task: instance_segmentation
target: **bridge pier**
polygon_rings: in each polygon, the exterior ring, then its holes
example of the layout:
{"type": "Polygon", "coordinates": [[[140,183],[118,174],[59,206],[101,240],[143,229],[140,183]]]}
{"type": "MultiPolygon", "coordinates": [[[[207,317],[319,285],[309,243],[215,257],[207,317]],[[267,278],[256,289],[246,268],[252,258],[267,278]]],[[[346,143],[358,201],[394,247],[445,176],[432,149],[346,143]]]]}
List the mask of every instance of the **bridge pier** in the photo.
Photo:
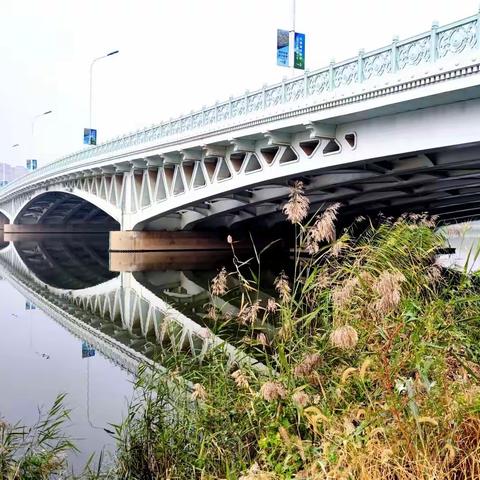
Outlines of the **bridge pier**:
{"type": "Polygon", "coordinates": [[[115,252],[143,252],[166,251],[188,251],[201,250],[230,251],[231,247],[226,238],[220,238],[216,235],[208,232],[176,231],[112,231],[110,234],[110,251],[115,252]]]}
{"type": "Polygon", "coordinates": [[[87,224],[81,225],[59,225],[37,224],[6,224],[2,226],[5,234],[15,234],[50,233],[108,233],[110,230],[108,226],[87,224]]]}

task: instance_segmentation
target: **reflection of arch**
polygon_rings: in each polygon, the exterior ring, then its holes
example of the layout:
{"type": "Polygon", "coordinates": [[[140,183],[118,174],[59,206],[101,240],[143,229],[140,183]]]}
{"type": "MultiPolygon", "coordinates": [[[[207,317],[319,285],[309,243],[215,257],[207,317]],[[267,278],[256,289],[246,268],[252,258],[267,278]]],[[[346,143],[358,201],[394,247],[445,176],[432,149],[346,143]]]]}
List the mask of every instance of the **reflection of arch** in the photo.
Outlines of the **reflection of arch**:
{"type": "Polygon", "coordinates": [[[108,239],[103,236],[76,236],[56,238],[49,237],[42,239],[41,237],[36,239],[29,235],[25,239],[14,243],[15,249],[27,268],[41,281],[53,287],[68,290],[84,289],[105,282],[117,275],[109,271],[108,262],[108,239]]]}
{"type": "Polygon", "coordinates": [[[20,209],[14,220],[14,224],[34,224],[60,226],[87,226],[94,228],[100,226],[108,230],[115,230],[119,228],[119,223],[114,217],[115,215],[111,208],[103,204],[102,200],[89,195],[89,200],[73,194],[62,191],[55,190],[42,193],[28,200],[20,209]]]}
{"type": "Polygon", "coordinates": [[[3,229],[3,225],[11,223],[8,216],[4,211],[0,209],[0,229],[3,229]]]}

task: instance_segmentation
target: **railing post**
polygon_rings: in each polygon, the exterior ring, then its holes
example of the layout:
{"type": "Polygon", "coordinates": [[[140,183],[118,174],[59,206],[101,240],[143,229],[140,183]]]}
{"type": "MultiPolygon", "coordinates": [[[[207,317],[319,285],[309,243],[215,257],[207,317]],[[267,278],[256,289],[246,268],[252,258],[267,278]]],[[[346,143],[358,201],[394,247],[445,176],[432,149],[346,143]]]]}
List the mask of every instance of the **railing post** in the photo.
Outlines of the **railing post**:
{"type": "Polygon", "coordinates": [[[437,21],[432,22],[431,35],[431,45],[430,60],[433,64],[437,59],[437,30],[439,25],[437,21]]]}
{"type": "Polygon", "coordinates": [[[358,54],[357,69],[357,82],[359,83],[363,82],[364,78],[363,67],[363,58],[365,51],[364,49],[360,49],[358,54]]]}
{"type": "Polygon", "coordinates": [[[267,84],[263,84],[262,89],[262,110],[265,110],[266,108],[266,94],[267,84]]]}
{"type": "Polygon", "coordinates": [[[215,103],[214,109],[214,113],[215,123],[218,123],[218,102],[219,104],[218,99],[215,103]]]}
{"type": "Polygon", "coordinates": [[[228,101],[229,107],[229,118],[231,119],[233,116],[233,107],[232,102],[233,98],[234,97],[230,96],[228,101]]]}
{"type": "Polygon", "coordinates": [[[330,62],[329,67],[329,90],[333,90],[334,88],[334,67],[335,61],[333,58],[330,62]]]}
{"type": "Polygon", "coordinates": [[[477,14],[476,27],[476,43],[477,49],[480,49],[480,6],[477,14]]]}
{"type": "Polygon", "coordinates": [[[286,103],[286,77],[283,77],[282,80],[282,91],[281,102],[282,104],[286,103]]]}
{"type": "Polygon", "coordinates": [[[392,40],[391,53],[391,69],[392,73],[396,72],[398,68],[398,49],[397,45],[399,40],[399,36],[394,36],[392,40]]]}

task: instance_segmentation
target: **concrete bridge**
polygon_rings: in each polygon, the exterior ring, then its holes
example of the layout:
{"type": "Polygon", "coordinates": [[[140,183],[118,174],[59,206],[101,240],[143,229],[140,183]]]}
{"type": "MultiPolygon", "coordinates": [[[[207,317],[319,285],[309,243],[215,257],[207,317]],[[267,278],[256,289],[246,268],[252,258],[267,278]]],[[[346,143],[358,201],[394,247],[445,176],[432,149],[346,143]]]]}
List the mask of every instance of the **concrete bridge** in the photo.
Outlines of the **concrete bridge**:
{"type": "MultiPolygon", "coordinates": [[[[140,364],[153,365],[153,358],[165,348],[181,351],[200,360],[208,349],[222,344],[233,360],[256,363],[251,359],[239,356],[236,349],[170,305],[171,300],[178,299],[182,302],[207,303],[211,295],[200,285],[180,271],[121,273],[113,274],[113,278],[105,280],[104,273],[94,279],[81,278],[80,285],[78,275],[69,274],[68,266],[62,258],[57,259],[50,257],[45,249],[39,247],[40,243],[26,238],[17,243],[10,242],[0,250],[0,275],[14,285],[16,289],[53,319],[79,338],[86,341],[110,360],[133,373],[140,364]],[[62,279],[63,287],[45,282],[44,273],[62,279]]],[[[235,311],[234,307],[224,304],[227,310],[235,311]]]]}
{"type": "Polygon", "coordinates": [[[62,158],[9,184],[0,191],[0,211],[9,231],[68,230],[106,230],[139,231],[162,230],[229,230],[252,223],[271,226],[283,219],[281,208],[293,179],[302,179],[313,211],[323,208],[331,202],[341,201],[345,215],[369,214],[383,211],[388,214],[427,210],[447,222],[477,217],[480,211],[480,41],[480,13],[445,26],[434,25],[431,30],[370,52],[359,51],[358,56],[274,85],[211,106],[185,116],[120,137],[62,158]]]}

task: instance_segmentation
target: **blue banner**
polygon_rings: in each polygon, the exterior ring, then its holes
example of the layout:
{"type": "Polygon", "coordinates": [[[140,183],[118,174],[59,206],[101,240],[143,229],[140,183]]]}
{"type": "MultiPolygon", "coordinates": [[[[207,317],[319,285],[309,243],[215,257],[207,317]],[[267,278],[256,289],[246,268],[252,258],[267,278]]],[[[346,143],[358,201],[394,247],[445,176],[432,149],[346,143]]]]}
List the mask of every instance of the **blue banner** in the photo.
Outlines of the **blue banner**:
{"type": "Polygon", "coordinates": [[[88,128],[84,128],[84,136],[83,143],[89,145],[96,145],[97,143],[97,130],[88,128]]]}
{"type": "Polygon", "coordinates": [[[26,162],[26,166],[27,170],[36,170],[37,168],[37,160],[35,159],[27,159],[26,162]]]}
{"type": "Polygon", "coordinates": [[[305,34],[295,32],[294,39],[294,68],[301,69],[305,69],[305,34]]]}
{"type": "Polygon", "coordinates": [[[277,65],[289,67],[289,32],[286,30],[277,29],[277,65]]]}

